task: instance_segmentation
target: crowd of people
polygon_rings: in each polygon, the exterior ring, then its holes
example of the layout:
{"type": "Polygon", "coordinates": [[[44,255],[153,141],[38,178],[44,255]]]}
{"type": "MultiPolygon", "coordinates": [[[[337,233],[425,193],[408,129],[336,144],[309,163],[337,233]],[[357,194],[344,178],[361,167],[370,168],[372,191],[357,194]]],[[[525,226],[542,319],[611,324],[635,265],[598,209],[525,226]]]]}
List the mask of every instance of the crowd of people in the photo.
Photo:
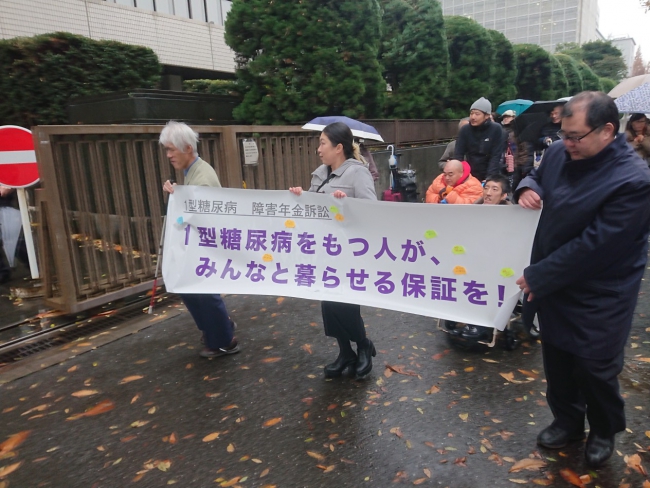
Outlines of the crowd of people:
{"type": "MultiPolygon", "coordinates": [[[[493,120],[491,102],[481,96],[470,108],[469,117],[460,121],[457,141],[449,145],[440,163],[442,171],[427,190],[426,203],[440,204],[513,205],[542,212],[532,250],[531,262],[517,282],[524,295],[524,316],[538,315],[547,385],[547,399],[555,420],[538,435],[537,444],[553,450],[585,438],[585,419],[590,423],[584,458],[594,468],[603,465],[614,451],[615,435],[625,429],[624,401],[619,392],[618,376],[623,368],[623,355],[646,262],[650,229],[650,186],[648,119],[637,113],[630,118],[624,134],[619,134],[619,115],[613,100],[602,92],[583,92],[565,103],[554,106],[535,143],[520,143],[511,124],[518,114],[507,110],[499,123],[493,120]]],[[[367,158],[362,157],[349,128],[341,122],[328,125],[321,133],[318,151],[322,164],[313,172],[309,192],[330,194],[336,198],[377,199],[374,183],[367,158]]],[[[324,301],[321,305],[325,334],[336,339],[340,348],[337,358],[323,369],[327,379],[347,375],[360,379],[369,375],[377,349],[367,336],[359,305],[324,301]]],[[[200,355],[208,358],[240,352],[234,325],[220,295],[182,295],[201,333],[205,346],[200,355]]],[[[185,172],[185,184],[220,186],[213,167],[201,160],[196,151],[197,134],[183,124],[170,122],[159,137],[173,166],[185,172]]],[[[483,333],[475,327],[464,331],[469,337],[483,333]]],[[[304,189],[292,186],[288,190],[299,197],[304,189]]],[[[174,184],[168,181],[164,185],[165,192],[174,192],[174,184]]]]}

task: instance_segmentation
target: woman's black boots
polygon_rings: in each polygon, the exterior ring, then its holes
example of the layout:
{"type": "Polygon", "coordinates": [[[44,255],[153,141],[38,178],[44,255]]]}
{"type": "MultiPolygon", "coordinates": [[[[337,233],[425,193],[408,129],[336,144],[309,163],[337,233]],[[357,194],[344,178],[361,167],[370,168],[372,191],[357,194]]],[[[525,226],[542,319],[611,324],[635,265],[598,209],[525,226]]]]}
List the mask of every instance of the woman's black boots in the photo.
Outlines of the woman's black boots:
{"type": "Polygon", "coordinates": [[[325,378],[332,378],[341,376],[346,368],[350,367],[352,372],[354,372],[356,361],[357,363],[357,354],[355,354],[350,344],[349,340],[337,338],[340,350],[338,357],[334,362],[325,366],[324,371],[325,378]]]}
{"type": "Polygon", "coordinates": [[[357,354],[358,356],[356,364],[356,374],[357,378],[362,378],[369,374],[372,369],[372,357],[376,356],[376,350],[373,343],[368,338],[363,341],[357,343],[357,354]]]}

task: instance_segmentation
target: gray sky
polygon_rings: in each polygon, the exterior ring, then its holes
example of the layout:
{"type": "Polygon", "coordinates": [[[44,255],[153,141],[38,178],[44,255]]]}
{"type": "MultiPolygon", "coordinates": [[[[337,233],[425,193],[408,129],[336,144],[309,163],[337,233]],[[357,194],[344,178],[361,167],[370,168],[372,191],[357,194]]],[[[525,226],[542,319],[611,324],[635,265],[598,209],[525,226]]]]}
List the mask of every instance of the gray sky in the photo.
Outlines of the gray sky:
{"type": "Polygon", "coordinates": [[[645,63],[650,62],[650,12],[646,13],[639,0],[599,0],[599,29],[605,38],[627,37],[631,37],[635,40],[637,47],[641,46],[642,55],[645,63]]]}

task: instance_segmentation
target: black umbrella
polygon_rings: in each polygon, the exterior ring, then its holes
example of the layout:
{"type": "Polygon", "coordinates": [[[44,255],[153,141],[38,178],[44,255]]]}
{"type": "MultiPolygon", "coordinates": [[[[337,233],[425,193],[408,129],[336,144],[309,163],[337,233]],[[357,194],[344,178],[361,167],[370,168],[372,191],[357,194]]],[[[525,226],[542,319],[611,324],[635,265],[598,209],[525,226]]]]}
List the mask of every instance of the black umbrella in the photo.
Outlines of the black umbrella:
{"type": "Polygon", "coordinates": [[[569,99],[561,99],[549,101],[539,101],[534,103],[520,115],[516,117],[513,123],[516,136],[520,142],[529,142],[536,145],[539,143],[540,133],[543,126],[550,121],[549,114],[556,105],[566,103],[569,99]]]}

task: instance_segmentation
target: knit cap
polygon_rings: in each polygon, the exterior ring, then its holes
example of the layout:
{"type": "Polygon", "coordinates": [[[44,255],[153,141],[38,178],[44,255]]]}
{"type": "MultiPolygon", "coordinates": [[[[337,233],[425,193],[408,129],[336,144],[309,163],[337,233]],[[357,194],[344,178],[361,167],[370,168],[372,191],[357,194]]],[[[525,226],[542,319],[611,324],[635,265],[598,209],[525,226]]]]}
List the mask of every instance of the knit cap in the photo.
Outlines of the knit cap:
{"type": "Polygon", "coordinates": [[[476,109],[488,114],[492,112],[491,102],[487,99],[483,97],[481,97],[473,103],[471,107],[470,106],[470,111],[476,109]]]}

